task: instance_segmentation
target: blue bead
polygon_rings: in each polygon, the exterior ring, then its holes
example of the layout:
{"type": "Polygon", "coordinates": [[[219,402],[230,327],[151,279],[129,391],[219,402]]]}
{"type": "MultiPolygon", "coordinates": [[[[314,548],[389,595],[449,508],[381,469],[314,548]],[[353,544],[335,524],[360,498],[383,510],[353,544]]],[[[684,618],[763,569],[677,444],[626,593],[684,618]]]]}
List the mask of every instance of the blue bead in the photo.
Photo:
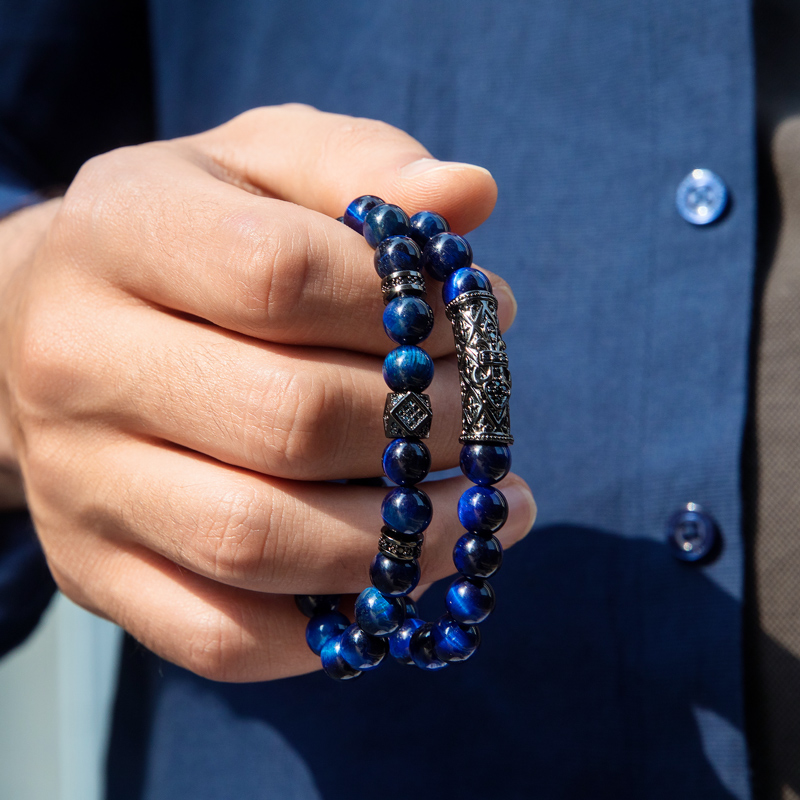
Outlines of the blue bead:
{"type": "Polygon", "coordinates": [[[435,653],[440,660],[448,663],[464,661],[471,657],[477,650],[480,644],[481,638],[479,629],[474,626],[462,626],[448,614],[444,614],[435,624],[432,630],[432,634],[435,646],[435,653]]]}
{"type": "Polygon", "coordinates": [[[322,648],[321,654],[321,661],[323,669],[328,676],[336,680],[342,681],[351,680],[360,676],[362,672],[354,668],[345,660],[341,652],[341,636],[337,636],[329,639],[322,648]]]}
{"type": "Polygon", "coordinates": [[[393,341],[402,345],[412,345],[424,340],[430,335],[434,322],[433,312],[427,302],[419,297],[409,296],[399,296],[390,301],[386,306],[383,315],[383,325],[386,333],[393,341]]]}
{"type": "Polygon", "coordinates": [[[400,486],[412,486],[423,480],[428,474],[431,464],[431,458],[430,451],[424,443],[417,440],[398,438],[390,442],[384,450],[382,461],[384,472],[389,479],[400,486]]]}
{"type": "Polygon", "coordinates": [[[410,217],[411,236],[422,250],[431,238],[441,233],[448,232],[450,227],[446,219],[439,214],[431,211],[421,211],[410,217]]]}
{"type": "Polygon", "coordinates": [[[453,555],[453,562],[459,572],[467,577],[486,578],[495,573],[502,564],[503,556],[502,545],[496,537],[486,538],[474,533],[466,533],[459,539],[454,548],[453,555]]]}
{"type": "Polygon", "coordinates": [[[389,638],[389,644],[390,654],[399,662],[406,665],[410,665],[414,663],[409,652],[409,647],[412,636],[416,630],[423,626],[423,621],[415,617],[409,617],[404,622],[389,638]]]}
{"type": "Polygon", "coordinates": [[[364,219],[362,232],[367,243],[373,248],[377,247],[380,242],[389,237],[398,236],[408,236],[411,232],[408,217],[402,209],[395,205],[389,204],[382,204],[370,209],[364,219]]]}
{"type": "Polygon", "coordinates": [[[346,616],[337,610],[325,614],[313,617],[309,621],[306,628],[306,640],[309,647],[315,654],[319,655],[326,641],[344,631],[350,624],[346,616]]]}
{"type": "Polygon", "coordinates": [[[481,272],[475,268],[467,267],[456,271],[450,274],[446,280],[442,292],[443,299],[445,304],[449,303],[457,297],[467,292],[479,290],[491,292],[491,285],[489,279],[481,272]]]}
{"type": "Polygon", "coordinates": [[[406,595],[416,587],[420,578],[420,569],[417,560],[407,561],[395,559],[383,553],[377,553],[370,564],[370,578],[373,586],[385,595],[398,596],[406,595]]]}
{"type": "Polygon", "coordinates": [[[404,622],[404,606],[401,599],[385,596],[373,587],[367,587],[358,597],[355,604],[355,618],[358,625],[363,631],[374,636],[385,636],[394,632],[404,622]]]}
{"type": "Polygon", "coordinates": [[[475,484],[486,486],[499,482],[508,474],[511,464],[511,455],[510,448],[505,445],[475,444],[467,444],[462,447],[460,458],[460,464],[463,474],[475,484]]]}
{"type": "Polygon", "coordinates": [[[403,598],[405,606],[405,617],[406,619],[419,617],[419,613],[415,602],[409,597],[405,596],[403,598]]]}
{"type": "Polygon", "coordinates": [[[433,378],[434,366],[432,359],[425,351],[418,347],[410,345],[403,345],[394,349],[385,357],[383,367],[383,376],[387,385],[395,392],[422,392],[429,386],[433,378]]]}
{"type": "Polygon", "coordinates": [[[340,652],[345,661],[352,667],[358,670],[370,670],[376,668],[384,658],[388,650],[387,639],[373,636],[361,630],[357,624],[352,624],[341,634],[341,645],[340,652]]]}
{"type": "Polygon", "coordinates": [[[407,535],[413,535],[421,533],[428,527],[431,521],[433,511],[431,502],[428,496],[421,490],[408,487],[397,487],[387,493],[382,503],[381,514],[385,523],[395,530],[407,535]]]}
{"type": "Polygon", "coordinates": [[[431,671],[441,669],[447,665],[447,662],[441,660],[436,653],[435,648],[435,641],[432,634],[434,623],[425,623],[418,629],[412,633],[409,645],[409,653],[415,665],[423,669],[431,671]]]}
{"type": "Polygon", "coordinates": [[[503,494],[495,487],[472,486],[463,493],[458,502],[458,516],[461,523],[467,531],[488,534],[493,533],[500,529],[507,520],[508,512],[507,502],[503,494]]]}
{"type": "Polygon", "coordinates": [[[375,196],[366,195],[353,200],[348,206],[342,220],[346,225],[360,234],[363,232],[363,223],[367,214],[371,209],[384,203],[382,199],[375,196]]]}
{"type": "Polygon", "coordinates": [[[340,595],[296,595],[295,600],[297,607],[305,616],[309,617],[325,614],[338,609],[340,599],[340,595]]]}
{"type": "Polygon", "coordinates": [[[443,281],[455,271],[471,267],[473,255],[471,247],[465,239],[457,234],[447,232],[438,234],[431,238],[425,246],[423,253],[423,265],[430,276],[439,281],[443,281]]]}
{"type": "Polygon", "coordinates": [[[457,577],[449,588],[446,595],[446,602],[449,612],[456,621],[466,625],[473,625],[481,622],[491,613],[495,606],[496,599],[494,591],[488,582],[481,579],[473,579],[465,577],[457,577]]]}
{"type": "Polygon", "coordinates": [[[374,265],[377,273],[382,279],[397,271],[421,271],[422,258],[420,250],[416,243],[410,238],[406,236],[393,236],[383,240],[379,243],[374,255],[374,265]]]}

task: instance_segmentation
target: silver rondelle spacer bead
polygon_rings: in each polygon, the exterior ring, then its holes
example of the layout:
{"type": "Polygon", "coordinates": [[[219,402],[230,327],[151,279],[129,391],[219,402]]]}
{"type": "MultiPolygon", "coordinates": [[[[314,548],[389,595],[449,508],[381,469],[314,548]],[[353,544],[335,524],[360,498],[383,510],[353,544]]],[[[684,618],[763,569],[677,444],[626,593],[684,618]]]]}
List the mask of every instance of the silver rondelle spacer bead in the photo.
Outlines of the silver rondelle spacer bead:
{"type": "Polygon", "coordinates": [[[384,304],[388,304],[394,298],[401,295],[420,296],[424,296],[426,292],[426,285],[422,273],[415,271],[397,271],[383,278],[381,285],[381,290],[383,294],[384,304]]]}

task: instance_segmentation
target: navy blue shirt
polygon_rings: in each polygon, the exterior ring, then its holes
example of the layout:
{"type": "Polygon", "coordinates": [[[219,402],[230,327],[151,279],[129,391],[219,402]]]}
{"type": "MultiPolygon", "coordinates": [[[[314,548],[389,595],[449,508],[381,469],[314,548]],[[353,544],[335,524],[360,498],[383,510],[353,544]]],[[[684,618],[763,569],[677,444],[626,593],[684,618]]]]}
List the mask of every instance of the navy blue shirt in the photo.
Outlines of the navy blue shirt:
{"type": "MultiPolygon", "coordinates": [[[[739,460],[746,413],[755,234],[754,99],[749,4],[743,0],[646,2],[541,0],[537,2],[272,3],[249,0],[151,0],[147,9],[133,2],[39,0],[22,5],[4,2],[0,42],[0,197],[6,208],[69,178],[83,158],[120,143],[199,132],[255,105],[300,101],[328,110],[385,120],[413,134],[439,158],[481,164],[496,176],[500,196],[494,216],[470,237],[477,262],[505,276],[515,291],[521,311],[507,338],[513,371],[514,468],[532,485],[541,511],[535,531],[510,553],[495,583],[499,610],[483,628],[485,647],[469,664],[429,676],[392,664],[350,686],[336,686],[319,674],[260,685],[220,685],[196,677],[127,642],[109,758],[109,797],[119,800],[381,796],[385,800],[422,796],[617,800],[750,797],[742,697],[741,610],[743,562],[739,460]],[[710,563],[679,561],[666,539],[672,512],[690,502],[700,503],[718,522],[722,548],[710,563]],[[712,226],[691,225],[676,211],[675,189],[694,168],[713,169],[731,192],[727,212],[712,226]]],[[[429,619],[441,608],[442,588],[423,597],[422,610],[429,619]]]]}

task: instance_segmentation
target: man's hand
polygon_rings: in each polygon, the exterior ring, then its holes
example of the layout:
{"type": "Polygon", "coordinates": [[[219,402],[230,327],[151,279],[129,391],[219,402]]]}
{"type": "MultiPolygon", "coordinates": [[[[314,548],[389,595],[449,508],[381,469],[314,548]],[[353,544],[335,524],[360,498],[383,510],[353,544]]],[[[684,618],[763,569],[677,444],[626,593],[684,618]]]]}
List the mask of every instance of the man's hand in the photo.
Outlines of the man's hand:
{"type": "MultiPolygon", "coordinates": [[[[384,446],[382,356],[393,346],[381,330],[382,301],[370,249],[360,236],[334,220],[355,196],[375,193],[413,213],[427,207],[444,214],[459,233],[475,227],[491,213],[497,188],[488,172],[472,166],[437,162],[413,139],[388,125],[288,106],[254,110],[199,136],[118,150],[91,160],[83,167],[63,199],[18,213],[0,225],[2,284],[0,467],[21,470],[27,501],[54,577],[65,594],[83,606],[120,624],[154,652],[200,674],[219,680],[254,681],[301,673],[319,666],[304,642],[305,621],[293,604],[294,593],[355,593],[368,585],[368,565],[376,550],[383,490],[326,482],[378,475],[384,446]]],[[[451,334],[435,284],[429,294],[438,321],[426,347],[437,362],[431,389],[435,423],[429,444],[435,470],[458,464],[460,420],[459,392],[451,334]]],[[[452,572],[451,550],[460,533],[455,508],[467,481],[459,478],[424,485],[436,508],[421,562],[426,583],[452,572]]],[[[507,546],[527,534],[536,510],[524,481],[510,475],[502,485],[512,510],[500,537],[507,546]]],[[[491,276],[505,325],[514,317],[514,298],[502,279],[491,276]]]]}

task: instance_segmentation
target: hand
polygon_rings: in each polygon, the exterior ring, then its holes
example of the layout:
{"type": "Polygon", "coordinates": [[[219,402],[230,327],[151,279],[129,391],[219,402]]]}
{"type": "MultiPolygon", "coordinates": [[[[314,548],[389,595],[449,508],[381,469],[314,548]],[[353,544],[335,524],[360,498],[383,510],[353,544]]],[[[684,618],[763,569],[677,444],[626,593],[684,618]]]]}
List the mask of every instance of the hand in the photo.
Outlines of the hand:
{"type": "MultiPolygon", "coordinates": [[[[162,657],[216,680],[249,681],[276,678],[319,668],[304,642],[305,620],[294,607],[294,593],[355,593],[368,585],[368,565],[376,550],[382,489],[326,483],[331,480],[379,475],[384,439],[382,357],[392,346],[381,328],[382,301],[370,249],[362,238],[334,219],[359,194],[377,194],[410,212],[432,207],[463,233],[486,219],[497,191],[489,173],[473,166],[437,163],[414,139],[384,124],[287,106],[254,110],[202,135],[117,150],[87,162],[62,200],[20,213],[0,225],[5,243],[0,346],[7,462],[21,468],[27,501],[54,577],[64,593],[85,608],[115,621],[162,657]]],[[[438,320],[426,347],[437,360],[431,394],[435,417],[430,446],[435,470],[458,464],[460,407],[452,338],[435,286],[429,296],[438,320]]],[[[451,550],[460,533],[455,511],[465,478],[425,485],[436,508],[421,564],[426,582],[452,573],[451,550]]],[[[511,475],[502,486],[512,510],[500,537],[508,546],[528,532],[536,510],[524,481],[511,475]]],[[[502,320],[509,325],[514,312],[513,295],[500,277],[492,276],[502,320]]]]}

